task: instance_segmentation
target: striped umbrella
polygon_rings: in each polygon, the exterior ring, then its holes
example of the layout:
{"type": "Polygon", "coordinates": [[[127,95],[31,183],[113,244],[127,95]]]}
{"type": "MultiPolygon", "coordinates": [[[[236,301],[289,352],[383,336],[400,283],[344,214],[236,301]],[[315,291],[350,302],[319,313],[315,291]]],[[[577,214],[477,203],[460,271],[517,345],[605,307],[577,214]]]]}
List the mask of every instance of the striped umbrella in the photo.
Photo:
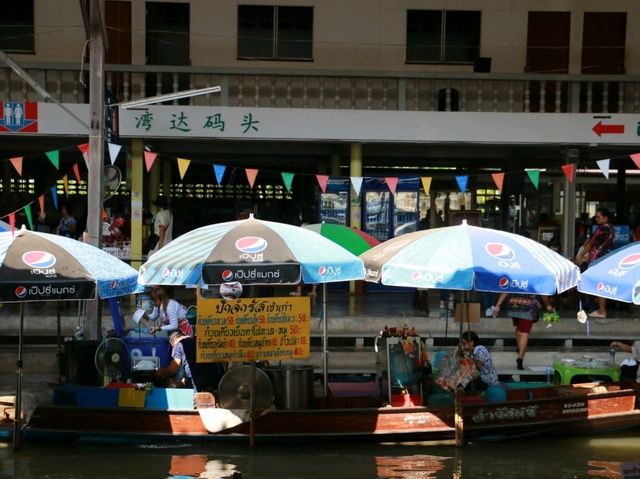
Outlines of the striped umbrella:
{"type": "Polygon", "coordinates": [[[303,228],[311,230],[336,243],[356,255],[360,255],[374,246],[381,244],[378,239],[358,229],[336,224],[322,223],[303,225],[303,228]]]}
{"type": "Polygon", "coordinates": [[[361,255],[366,267],[366,281],[396,286],[459,290],[474,290],[487,292],[552,295],[569,289],[577,285],[580,275],[578,267],[570,261],[540,243],[519,235],[493,229],[470,226],[464,221],[461,225],[420,231],[403,235],[382,243],[361,255]]]}

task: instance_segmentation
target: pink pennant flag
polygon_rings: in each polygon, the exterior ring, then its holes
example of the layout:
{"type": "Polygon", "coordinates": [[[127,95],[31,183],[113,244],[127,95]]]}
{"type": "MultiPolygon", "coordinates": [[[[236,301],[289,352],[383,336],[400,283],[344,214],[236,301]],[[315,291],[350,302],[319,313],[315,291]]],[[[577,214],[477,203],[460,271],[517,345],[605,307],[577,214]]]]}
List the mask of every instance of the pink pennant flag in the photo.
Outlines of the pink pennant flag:
{"type": "Polygon", "coordinates": [[[567,165],[562,165],[562,169],[567,178],[569,182],[569,183],[573,183],[574,177],[574,172],[575,164],[565,164],[567,165]]]}
{"type": "Polygon", "coordinates": [[[253,188],[255,180],[257,176],[259,170],[257,169],[253,169],[245,168],[245,170],[250,187],[253,188]]]}
{"type": "Polygon", "coordinates": [[[145,164],[147,172],[151,171],[150,170],[153,166],[156,159],[158,155],[157,153],[148,151],[144,151],[144,156],[145,164]]]}
{"type": "Polygon", "coordinates": [[[633,154],[629,155],[631,159],[635,164],[638,169],[640,169],[640,153],[635,153],[637,154],[633,154]]]}
{"type": "Polygon", "coordinates": [[[503,188],[503,186],[505,174],[504,172],[499,172],[501,173],[493,173],[492,176],[494,182],[499,191],[501,192],[503,188]]]}
{"type": "Polygon", "coordinates": [[[10,159],[10,161],[16,170],[20,177],[21,175],[22,177],[22,171],[23,157],[15,157],[10,159]]]}
{"type": "Polygon", "coordinates": [[[329,179],[329,175],[323,175],[317,174],[316,177],[317,180],[322,192],[325,193],[329,179]]]}
{"type": "Polygon", "coordinates": [[[78,148],[82,154],[83,158],[88,169],[89,166],[89,157],[88,159],[89,151],[89,143],[85,143],[83,144],[77,145],[78,148]]]}
{"type": "Polygon", "coordinates": [[[81,182],[81,178],[79,170],[79,167],[77,163],[75,163],[72,168],[76,179],[77,183],[80,183],[81,182]]]}
{"type": "Polygon", "coordinates": [[[385,181],[390,191],[395,198],[395,196],[398,181],[398,177],[384,177],[385,181]]]}
{"type": "Polygon", "coordinates": [[[9,216],[9,217],[10,230],[13,236],[15,233],[15,213],[10,213],[9,216]]]}

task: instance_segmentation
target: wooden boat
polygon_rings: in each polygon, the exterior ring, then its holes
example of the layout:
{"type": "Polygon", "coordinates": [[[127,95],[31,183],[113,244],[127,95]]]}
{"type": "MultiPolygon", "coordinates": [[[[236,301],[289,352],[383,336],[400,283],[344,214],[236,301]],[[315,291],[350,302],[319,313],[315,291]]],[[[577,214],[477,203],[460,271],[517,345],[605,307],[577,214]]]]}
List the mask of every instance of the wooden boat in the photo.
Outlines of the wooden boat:
{"type": "MultiPolygon", "coordinates": [[[[227,410],[213,405],[213,396],[207,393],[196,393],[194,406],[189,406],[190,390],[157,390],[153,392],[156,397],[155,406],[162,405],[157,396],[167,394],[164,407],[149,408],[149,399],[144,407],[95,406],[80,400],[76,404],[40,406],[35,408],[23,430],[23,441],[71,439],[121,441],[248,441],[252,431],[245,412],[227,410]],[[181,404],[177,404],[172,391],[180,391],[181,404]]],[[[592,384],[515,389],[504,402],[486,402],[476,396],[465,397],[462,403],[462,429],[465,441],[496,440],[517,436],[544,436],[573,435],[625,429],[640,425],[639,391],[637,383],[592,384]]],[[[353,439],[380,442],[438,441],[455,439],[455,411],[453,405],[404,407],[382,405],[377,398],[321,398],[314,409],[296,410],[267,409],[254,417],[253,432],[257,442],[287,440],[335,441],[353,439]]],[[[97,392],[100,388],[89,389],[85,386],[78,390],[97,392]]],[[[73,387],[66,392],[68,401],[73,387]]]]}

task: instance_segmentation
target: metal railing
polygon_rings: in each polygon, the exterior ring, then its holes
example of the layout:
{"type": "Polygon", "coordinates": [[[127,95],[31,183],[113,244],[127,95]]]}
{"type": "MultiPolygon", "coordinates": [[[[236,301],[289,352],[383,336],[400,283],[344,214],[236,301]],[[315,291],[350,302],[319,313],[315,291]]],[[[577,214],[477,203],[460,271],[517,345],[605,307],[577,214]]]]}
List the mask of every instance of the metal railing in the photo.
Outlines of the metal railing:
{"type": "MultiPolygon", "coordinates": [[[[521,74],[400,72],[338,71],[287,69],[210,68],[167,66],[106,65],[105,70],[105,86],[120,101],[128,101],[155,95],[215,85],[222,86],[222,93],[182,100],[175,103],[206,106],[230,106],[298,108],[381,110],[509,112],[586,113],[640,113],[640,75],[543,75],[521,74]]],[[[77,65],[46,63],[22,63],[23,67],[58,100],[65,103],[88,103],[88,65],[83,72],[77,65]]],[[[9,68],[1,68],[0,73],[0,93],[5,100],[37,100],[37,94],[9,68]]]]}

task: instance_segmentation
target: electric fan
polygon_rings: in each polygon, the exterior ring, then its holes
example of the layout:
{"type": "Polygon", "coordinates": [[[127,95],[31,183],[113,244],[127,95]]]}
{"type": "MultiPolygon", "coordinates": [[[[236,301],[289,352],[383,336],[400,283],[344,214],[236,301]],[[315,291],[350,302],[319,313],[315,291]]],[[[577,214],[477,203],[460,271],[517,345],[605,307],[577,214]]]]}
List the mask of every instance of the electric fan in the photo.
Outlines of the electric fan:
{"type": "Polygon", "coordinates": [[[115,166],[110,165],[105,167],[103,172],[104,176],[104,198],[107,199],[115,195],[121,183],[122,175],[120,169],[115,166]]]}
{"type": "Polygon", "coordinates": [[[95,365],[97,369],[103,376],[107,382],[113,381],[122,378],[128,364],[129,352],[128,348],[124,341],[118,338],[107,338],[101,342],[96,351],[95,356],[95,365]]]}

